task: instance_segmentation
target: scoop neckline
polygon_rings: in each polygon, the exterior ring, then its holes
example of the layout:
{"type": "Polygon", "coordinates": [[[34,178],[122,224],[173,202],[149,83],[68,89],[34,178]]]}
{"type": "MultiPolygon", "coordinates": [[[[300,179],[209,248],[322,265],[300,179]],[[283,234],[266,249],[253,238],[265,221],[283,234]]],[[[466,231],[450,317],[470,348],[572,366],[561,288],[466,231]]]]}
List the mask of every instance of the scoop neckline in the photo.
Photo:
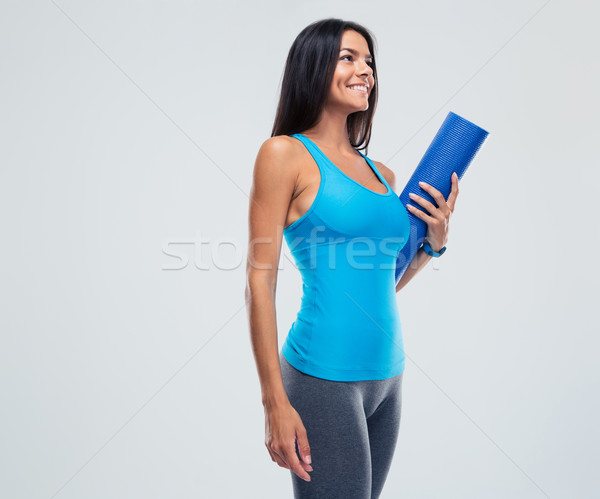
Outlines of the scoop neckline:
{"type": "Polygon", "coordinates": [[[368,157],[361,152],[355,149],[364,159],[367,164],[388,190],[384,193],[380,193],[368,188],[342,171],[319,147],[313,140],[301,133],[296,133],[310,142],[329,164],[333,166],[336,170],[348,179],[365,190],[379,196],[386,197],[395,194],[389,185],[368,157]]]}

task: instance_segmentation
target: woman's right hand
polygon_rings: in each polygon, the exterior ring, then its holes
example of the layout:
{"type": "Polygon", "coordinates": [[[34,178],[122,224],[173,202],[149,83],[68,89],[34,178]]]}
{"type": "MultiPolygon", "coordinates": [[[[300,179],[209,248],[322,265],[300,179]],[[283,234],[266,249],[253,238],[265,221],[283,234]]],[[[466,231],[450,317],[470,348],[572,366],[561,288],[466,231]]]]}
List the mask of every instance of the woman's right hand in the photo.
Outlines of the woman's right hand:
{"type": "Polygon", "coordinates": [[[289,469],[306,481],[310,481],[310,475],[306,472],[314,470],[310,464],[310,449],[305,428],[298,413],[291,404],[287,403],[282,405],[272,406],[265,406],[265,444],[273,461],[283,468],[289,469]],[[296,438],[301,458],[301,461],[296,452],[296,438]]]}

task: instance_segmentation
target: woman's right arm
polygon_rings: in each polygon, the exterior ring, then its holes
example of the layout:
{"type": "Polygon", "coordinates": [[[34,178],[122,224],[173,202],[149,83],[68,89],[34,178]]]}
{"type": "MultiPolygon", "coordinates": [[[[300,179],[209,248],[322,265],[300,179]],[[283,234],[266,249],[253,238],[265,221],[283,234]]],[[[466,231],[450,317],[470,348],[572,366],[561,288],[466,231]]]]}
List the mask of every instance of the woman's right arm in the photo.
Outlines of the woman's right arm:
{"type": "Polygon", "coordinates": [[[305,456],[311,456],[305,429],[298,414],[290,404],[283,384],[279,359],[275,303],[278,265],[280,257],[283,231],[290,202],[294,193],[298,170],[294,160],[294,144],[290,143],[292,139],[284,136],[268,138],[262,145],[255,161],[249,208],[249,235],[245,295],[252,346],[260,383],[265,416],[265,444],[274,462],[292,471],[305,480],[311,481],[307,471],[313,471],[305,456]],[[299,461],[295,448],[296,438],[303,461],[299,461]]]}

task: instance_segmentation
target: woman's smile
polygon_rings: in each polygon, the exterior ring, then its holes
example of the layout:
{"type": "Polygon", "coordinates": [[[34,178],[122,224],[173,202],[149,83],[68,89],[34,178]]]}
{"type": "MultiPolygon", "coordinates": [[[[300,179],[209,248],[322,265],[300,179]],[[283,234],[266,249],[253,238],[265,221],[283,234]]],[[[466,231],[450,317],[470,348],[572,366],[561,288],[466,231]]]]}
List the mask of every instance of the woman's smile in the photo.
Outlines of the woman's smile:
{"type": "Polygon", "coordinates": [[[368,86],[364,84],[357,84],[353,85],[347,86],[350,90],[366,95],[368,95],[368,86]]]}

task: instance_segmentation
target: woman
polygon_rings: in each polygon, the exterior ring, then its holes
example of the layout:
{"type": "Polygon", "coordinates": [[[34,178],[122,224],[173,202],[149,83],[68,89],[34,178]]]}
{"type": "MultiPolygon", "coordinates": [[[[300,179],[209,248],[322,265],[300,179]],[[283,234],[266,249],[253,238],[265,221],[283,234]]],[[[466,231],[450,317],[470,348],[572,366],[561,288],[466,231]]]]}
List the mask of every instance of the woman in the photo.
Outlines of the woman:
{"type": "Polygon", "coordinates": [[[452,190],[447,200],[432,186],[422,185],[435,199],[438,207],[418,196],[411,198],[428,211],[429,215],[415,207],[404,207],[396,192],[394,172],[379,162],[375,162],[358,150],[368,148],[378,87],[372,34],[358,23],[327,19],[310,24],[296,37],[287,59],[279,104],[271,137],[262,144],[255,162],[249,213],[249,243],[246,295],[253,351],[259,376],[265,415],[265,444],[274,463],[290,470],[295,498],[379,498],[389,470],[398,436],[401,408],[401,388],[405,359],[395,294],[431,259],[422,248],[395,286],[395,262],[401,248],[407,242],[410,229],[407,209],[428,224],[426,240],[436,252],[445,246],[450,218],[458,192],[458,178],[452,177],[452,190]],[[279,354],[274,296],[283,234],[303,277],[302,305],[279,354]]]}

